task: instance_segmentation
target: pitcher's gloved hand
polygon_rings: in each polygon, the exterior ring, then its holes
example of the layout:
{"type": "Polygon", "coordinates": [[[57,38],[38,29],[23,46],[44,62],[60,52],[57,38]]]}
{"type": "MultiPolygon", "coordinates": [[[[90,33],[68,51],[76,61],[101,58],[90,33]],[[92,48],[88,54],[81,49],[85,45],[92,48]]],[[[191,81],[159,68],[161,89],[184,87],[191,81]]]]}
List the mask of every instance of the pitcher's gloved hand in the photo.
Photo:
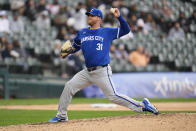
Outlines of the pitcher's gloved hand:
{"type": "Polygon", "coordinates": [[[62,45],[61,50],[61,57],[64,58],[65,58],[74,51],[74,49],[70,41],[68,40],[62,45]]]}

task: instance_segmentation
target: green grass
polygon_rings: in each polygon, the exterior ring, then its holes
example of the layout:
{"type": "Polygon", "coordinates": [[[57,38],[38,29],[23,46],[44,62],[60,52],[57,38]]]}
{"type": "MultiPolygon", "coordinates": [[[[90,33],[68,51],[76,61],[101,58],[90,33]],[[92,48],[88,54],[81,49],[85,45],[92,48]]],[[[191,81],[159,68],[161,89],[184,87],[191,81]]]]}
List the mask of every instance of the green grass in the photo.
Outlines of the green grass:
{"type": "MultiPolygon", "coordinates": [[[[47,99],[10,99],[8,100],[0,99],[0,105],[39,105],[54,104],[58,104],[59,98],[49,98],[47,99]]],[[[74,98],[73,100],[72,98],[71,104],[85,104],[102,103],[110,103],[110,101],[106,99],[96,98],[74,98]]],[[[165,99],[161,98],[158,98],[154,99],[150,99],[151,102],[196,102],[196,98],[163,98],[165,99]]],[[[141,99],[135,99],[138,100],[143,100],[141,99]]]]}
{"type": "MultiPolygon", "coordinates": [[[[196,98],[154,98],[149,100],[152,102],[196,102],[196,98]]],[[[140,100],[141,100],[141,99],[140,98],[140,100]]]]}
{"type": "Polygon", "coordinates": [[[196,111],[161,111],[161,113],[196,113],[196,111]]]}
{"type": "MultiPolygon", "coordinates": [[[[51,118],[55,116],[56,112],[57,111],[43,110],[14,110],[0,109],[0,126],[14,125],[19,124],[25,124],[46,122],[51,118]]],[[[123,116],[127,115],[136,114],[135,112],[129,111],[68,111],[68,114],[69,120],[77,119],[92,118],[102,117],[117,116],[123,116]]]]}
{"type": "MultiPolygon", "coordinates": [[[[46,122],[51,118],[55,116],[56,112],[57,111],[47,110],[16,110],[0,109],[0,126],[4,126],[20,124],[24,124],[41,123],[46,122]]],[[[136,112],[130,111],[68,111],[68,114],[69,120],[77,119],[92,118],[104,117],[119,116],[124,116],[137,114],[136,112]]],[[[164,111],[160,113],[196,113],[196,111],[164,111]]]]}
{"type": "MultiPolygon", "coordinates": [[[[43,110],[14,110],[0,109],[0,126],[14,125],[17,124],[35,123],[46,122],[51,118],[55,116],[56,112],[57,111],[43,110]]],[[[117,116],[130,115],[136,114],[135,112],[131,111],[70,111],[68,112],[69,116],[69,120],[76,119],[92,118],[101,117],[117,116]]],[[[0,99],[0,105],[35,105],[54,104],[58,104],[59,98],[51,98],[49,99],[10,99],[8,100],[0,99]]],[[[72,104],[83,104],[104,103],[110,103],[109,100],[105,99],[100,99],[92,98],[86,99],[88,98],[74,98],[71,103],[72,104]]],[[[169,98],[165,99],[150,99],[151,102],[196,102],[196,98],[173,98],[167,99],[169,98]]],[[[190,113],[196,113],[196,111],[166,111],[161,113],[179,113],[183,112],[190,113]]],[[[138,100],[143,100],[141,99],[135,99],[138,100]]]]}

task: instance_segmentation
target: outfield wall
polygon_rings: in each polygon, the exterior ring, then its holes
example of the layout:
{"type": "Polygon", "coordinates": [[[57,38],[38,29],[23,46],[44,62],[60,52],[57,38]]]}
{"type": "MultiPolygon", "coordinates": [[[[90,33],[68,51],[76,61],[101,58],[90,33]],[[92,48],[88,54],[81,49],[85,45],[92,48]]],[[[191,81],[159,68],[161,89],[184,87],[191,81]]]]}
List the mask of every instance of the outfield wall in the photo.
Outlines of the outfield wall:
{"type": "MultiPolygon", "coordinates": [[[[130,97],[137,98],[141,98],[145,97],[152,98],[164,98],[185,97],[195,97],[196,99],[196,73],[176,73],[172,72],[164,73],[159,73],[155,72],[157,73],[121,73],[113,74],[113,76],[112,76],[117,92],[121,94],[124,94],[130,97]]],[[[95,85],[94,85],[84,89],[84,93],[86,97],[104,97],[104,96],[101,90],[95,85]]]]}
{"type": "MultiPolygon", "coordinates": [[[[192,97],[196,98],[196,73],[176,73],[172,72],[166,73],[154,73],[119,73],[113,74],[113,79],[117,92],[135,98],[141,98],[145,97],[152,98],[161,98],[184,97],[192,97]]],[[[9,99],[9,97],[16,98],[42,98],[57,97],[59,98],[63,90],[65,83],[70,79],[56,78],[47,78],[35,76],[18,75],[8,74],[7,91],[7,95],[9,99]]],[[[95,85],[83,89],[85,90],[77,93],[74,97],[84,97],[82,96],[91,97],[98,97],[103,99],[104,95],[100,89],[95,85]]],[[[4,81],[0,76],[0,98],[3,91],[2,88],[4,81]]],[[[106,78],[108,81],[110,79],[106,78]]]]}

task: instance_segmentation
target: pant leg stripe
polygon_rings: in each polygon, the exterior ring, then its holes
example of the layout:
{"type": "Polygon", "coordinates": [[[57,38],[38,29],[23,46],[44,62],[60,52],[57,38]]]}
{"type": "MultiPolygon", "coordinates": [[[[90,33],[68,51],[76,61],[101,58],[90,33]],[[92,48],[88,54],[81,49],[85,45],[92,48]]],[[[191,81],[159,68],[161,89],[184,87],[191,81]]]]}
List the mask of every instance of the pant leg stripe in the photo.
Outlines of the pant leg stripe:
{"type": "Polygon", "coordinates": [[[138,105],[125,98],[123,98],[123,97],[118,95],[115,91],[109,76],[108,70],[108,66],[107,69],[107,73],[110,84],[115,95],[120,98],[125,100],[134,105],[138,107],[141,107],[141,105],[138,105]]]}

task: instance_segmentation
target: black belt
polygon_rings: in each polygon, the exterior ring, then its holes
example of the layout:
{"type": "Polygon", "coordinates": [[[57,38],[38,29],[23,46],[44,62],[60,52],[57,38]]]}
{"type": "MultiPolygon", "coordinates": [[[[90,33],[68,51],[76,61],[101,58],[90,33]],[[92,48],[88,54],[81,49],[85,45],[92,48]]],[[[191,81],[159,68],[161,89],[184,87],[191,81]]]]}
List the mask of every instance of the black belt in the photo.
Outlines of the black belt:
{"type": "Polygon", "coordinates": [[[97,66],[88,68],[86,69],[90,72],[104,67],[108,66],[108,64],[100,66],[97,66]]]}

